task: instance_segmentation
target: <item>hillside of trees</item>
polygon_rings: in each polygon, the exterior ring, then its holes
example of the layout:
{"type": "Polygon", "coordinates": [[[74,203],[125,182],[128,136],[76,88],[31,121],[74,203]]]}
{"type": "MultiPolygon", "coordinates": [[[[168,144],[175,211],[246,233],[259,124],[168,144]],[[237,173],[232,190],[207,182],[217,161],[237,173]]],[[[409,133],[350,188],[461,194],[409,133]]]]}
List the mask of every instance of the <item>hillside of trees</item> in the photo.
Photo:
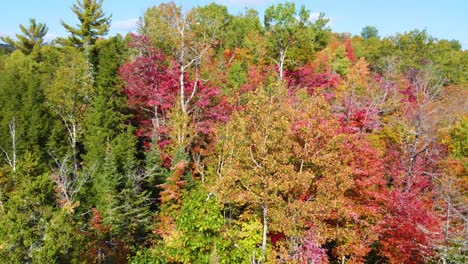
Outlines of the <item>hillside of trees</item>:
{"type": "Polygon", "coordinates": [[[256,10],[246,9],[242,14],[230,14],[226,6],[214,3],[187,10],[170,2],[147,8],[136,34],[108,36],[111,17],[102,7],[102,0],[77,0],[72,9],[80,23],[61,21],[69,35],[46,43],[47,25],[33,19],[20,26],[15,38],[3,37],[0,49],[0,263],[396,263],[468,263],[468,111],[468,52],[455,40],[436,39],[424,30],[415,30],[381,38],[375,26],[364,27],[360,36],[330,31],[325,13],[311,21],[309,11],[290,2],[269,6],[261,18],[256,10]]]}

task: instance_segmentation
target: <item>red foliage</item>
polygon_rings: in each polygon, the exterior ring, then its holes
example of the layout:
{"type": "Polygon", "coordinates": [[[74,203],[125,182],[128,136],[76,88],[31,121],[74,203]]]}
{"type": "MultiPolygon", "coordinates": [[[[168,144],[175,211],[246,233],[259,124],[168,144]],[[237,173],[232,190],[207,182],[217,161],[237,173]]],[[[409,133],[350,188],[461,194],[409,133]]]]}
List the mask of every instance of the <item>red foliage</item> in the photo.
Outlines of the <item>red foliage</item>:
{"type": "Polygon", "coordinates": [[[241,93],[249,92],[250,91],[254,91],[257,87],[261,87],[265,82],[268,76],[273,73],[276,74],[277,71],[274,71],[273,66],[267,67],[252,66],[249,68],[248,77],[248,82],[245,84],[241,85],[240,90],[241,93]]]}
{"type": "Polygon", "coordinates": [[[357,106],[353,104],[348,100],[345,99],[344,105],[344,109],[347,109],[345,113],[340,113],[338,116],[340,121],[342,125],[342,131],[346,133],[350,133],[365,132],[369,133],[379,128],[380,126],[380,122],[378,114],[379,109],[374,106],[370,103],[362,106],[357,106]]]}
{"type": "Polygon", "coordinates": [[[160,211],[157,216],[158,225],[152,232],[161,236],[166,237],[170,236],[175,228],[175,219],[182,203],[182,199],[181,199],[183,188],[186,183],[184,176],[186,172],[188,166],[187,161],[183,160],[178,163],[173,165],[172,169],[173,171],[171,175],[167,179],[165,183],[157,185],[161,190],[159,199],[161,203],[160,211]]]}
{"type": "Polygon", "coordinates": [[[195,97],[194,103],[191,110],[192,118],[193,119],[196,131],[201,133],[205,135],[209,135],[212,131],[215,124],[219,122],[228,122],[232,109],[231,105],[227,101],[226,97],[221,95],[221,91],[219,87],[213,87],[199,83],[198,88],[198,92],[195,97]]]}
{"type": "Polygon", "coordinates": [[[326,249],[323,249],[317,241],[316,237],[313,230],[309,230],[304,233],[304,237],[300,239],[300,245],[296,247],[293,257],[294,259],[298,260],[300,264],[315,263],[320,264],[329,263],[328,258],[326,253],[326,249]]]}
{"type": "Polygon", "coordinates": [[[269,233],[268,236],[270,239],[273,246],[274,246],[280,241],[284,240],[287,237],[283,234],[285,233],[269,233]]]}
{"type": "Polygon", "coordinates": [[[439,219],[433,205],[432,183],[422,172],[424,162],[426,172],[431,165],[427,159],[420,159],[415,167],[411,189],[407,191],[404,181],[405,171],[402,152],[392,149],[387,152],[383,160],[377,150],[373,149],[367,141],[358,138],[357,133],[344,145],[352,154],[349,164],[352,168],[354,183],[353,191],[348,193],[348,197],[354,201],[354,210],[358,215],[357,219],[375,219],[371,222],[377,221],[372,229],[377,234],[376,238],[380,246],[380,254],[388,259],[390,263],[424,263],[434,252],[433,248],[440,235],[439,219]],[[391,176],[390,182],[384,177],[391,176]]]}
{"type": "MultiPolygon", "coordinates": [[[[141,36],[133,36],[133,40],[129,45],[140,53],[132,62],[127,63],[120,68],[120,76],[125,82],[125,87],[124,91],[128,99],[128,104],[135,112],[135,120],[138,126],[137,136],[145,136],[152,139],[154,131],[160,136],[166,134],[170,128],[166,127],[167,115],[168,111],[175,106],[180,98],[180,86],[179,82],[180,70],[175,62],[170,65],[166,62],[170,60],[161,51],[153,49],[151,43],[147,37],[141,36]]],[[[207,135],[211,132],[213,127],[216,122],[226,122],[229,118],[231,111],[231,107],[228,103],[225,97],[221,95],[220,88],[211,86],[200,82],[196,83],[190,79],[187,73],[185,79],[186,80],[184,93],[185,98],[193,97],[187,107],[188,112],[191,116],[196,132],[207,135]],[[197,90],[193,93],[196,86],[197,90]]],[[[159,147],[162,147],[168,143],[167,138],[160,137],[159,147]]]]}
{"type": "Polygon", "coordinates": [[[357,60],[357,58],[352,47],[352,44],[350,39],[349,38],[345,40],[345,48],[346,56],[351,63],[355,63],[357,60]]]}
{"type": "Polygon", "coordinates": [[[381,246],[380,254],[388,258],[390,263],[424,263],[434,252],[433,246],[440,237],[440,220],[433,206],[433,190],[431,179],[426,176],[423,172],[435,168],[435,164],[431,164],[431,159],[438,159],[433,156],[416,159],[411,178],[411,187],[408,191],[406,187],[406,172],[405,161],[407,158],[402,151],[395,147],[390,147],[385,154],[385,167],[386,173],[389,177],[389,184],[391,188],[387,196],[381,197],[381,214],[385,217],[376,225],[376,231],[379,235],[379,242],[381,246]]]}
{"type": "Polygon", "coordinates": [[[416,90],[413,84],[408,84],[405,90],[401,91],[402,94],[406,96],[407,97],[402,99],[403,102],[407,102],[412,103],[416,101],[416,90]]]}
{"type": "Polygon", "coordinates": [[[109,226],[102,223],[102,217],[98,210],[95,208],[93,208],[89,211],[91,211],[92,217],[89,224],[92,231],[93,230],[99,236],[105,234],[109,232],[109,226]]]}
{"type": "Polygon", "coordinates": [[[433,209],[431,200],[426,198],[416,191],[408,192],[396,189],[390,192],[385,202],[385,207],[384,218],[378,225],[376,230],[379,235],[379,242],[382,248],[380,253],[388,259],[390,263],[425,263],[430,256],[434,253],[433,246],[439,235],[439,219],[433,209]]]}
{"type": "MultiPolygon", "coordinates": [[[[177,78],[165,63],[166,58],[161,51],[157,51],[150,47],[150,43],[146,36],[135,36],[129,46],[138,50],[140,55],[136,57],[134,61],[127,63],[120,68],[120,76],[125,82],[125,86],[124,91],[127,96],[127,102],[130,107],[135,110],[135,120],[138,126],[137,136],[146,136],[151,138],[153,129],[155,126],[156,117],[164,120],[168,110],[174,105],[178,92],[177,78]]],[[[165,133],[166,126],[161,125],[157,127],[157,133],[165,133]]]]}
{"type": "Polygon", "coordinates": [[[309,94],[313,94],[317,91],[324,91],[324,96],[329,101],[334,97],[333,93],[333,89],[339,84],[340,80],[340,76],[336,74],[327,72],[319,73],[315,72],[315,68],[310,64],[306,64],[305,66],[301,67],[294,71],[286,72],[286,81],[288,89],[292,92],[298,89],[306,88],[309,94]],[[323,89],[316,90],[321,87],[323,89]]]}
{"type": "Polygon", "coordinates": [[[378,200],[386,195],[385,187],[386,181],[384,178],[384,160],[376,149],[371,146],[370,143],[365,140],[358,135],[353,135],[345,145],[347,150],[352,153],[349,163],[352,171],[355,184],[356,192],[361,197],[358,199],[365,199],[369,202],[371,202],[373,207],[375,207],[378,200]]]}
{"type": "Polygon", "coordinates": [[[85,257],[87,263],[104,263],[105,261],[109,261],[113,263],[126,263],[130,250],[128,245],[118,237],[112,238],[112,236],[109,237],[109,232],[110,226],[102,224],[102,217],[100,212],[96,208],[92,208],[91,211],[92,216],[89,222],[89,230],[92,231],[88,235],[89,244],[83,250],[84,259],[85,257]]]}

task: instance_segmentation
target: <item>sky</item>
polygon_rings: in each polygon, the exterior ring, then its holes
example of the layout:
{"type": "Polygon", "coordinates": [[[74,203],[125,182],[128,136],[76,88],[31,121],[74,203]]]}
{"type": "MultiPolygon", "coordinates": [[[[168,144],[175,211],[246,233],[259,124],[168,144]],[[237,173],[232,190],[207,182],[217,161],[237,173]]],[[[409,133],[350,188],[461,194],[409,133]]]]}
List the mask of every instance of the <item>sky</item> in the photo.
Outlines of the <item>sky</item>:
{"type": "MultiPolygon", "coordinates": [[[[330,20],[330,26],[334,32],[348,32],[354,35],[359,35],[363,27],[368,25],[376,27],[379,31],[379,35],[383,37],[405,32],[415,29],[426,29],[429,34],[438,39],[458,39],[466,51],[468,47],[468,0],[308,0],[295,0],[296,6],[304,5],[315,16],[322,11],[330,20]]],[[[72,25],[79,23],[75,15],[71,10],[71,6],[78,0],[2,0],[0,14],[0,36],[14,36],[15,33],[20,33],[19,24],[28,25],[30,18],[35,18],[37,22],[45,23],[49,27],[49,32],[46,38],[50,40],[58,36],[67,36],[68,34],[60,24],[60,20],[72,25]]],[[[122,34],[136,30],[138,18],[142,16],[147,8],[168,1],[148,0],[104,0],[103,9],[106,14],[112,14],[112,23],[109,35],[122,34]]],[[[245,7],[253,8],[259,11],[261,20],[263,22],[263,11],[272,4],[284,3],[286,1],[273,0],[185,0],[174,0],[176,4],[186,9],[196,6],[200,6],[213,2],[226,5],[231,14],[238,14],[245,10],[245,7]]]]}

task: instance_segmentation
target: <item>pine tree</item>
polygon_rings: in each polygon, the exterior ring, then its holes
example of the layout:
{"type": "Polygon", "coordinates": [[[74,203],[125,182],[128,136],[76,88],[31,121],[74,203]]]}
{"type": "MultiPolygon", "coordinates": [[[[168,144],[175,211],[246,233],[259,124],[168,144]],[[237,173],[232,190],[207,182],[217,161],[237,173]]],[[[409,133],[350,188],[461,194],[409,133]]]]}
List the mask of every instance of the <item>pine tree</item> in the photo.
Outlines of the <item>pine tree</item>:
{"type": "Polygon", "coordinates": [[[111,16],[106,16],[102,9],[102,4],[103,0],[78,0],[77,3],[72,5],[72,10],[76,15],[80,22],[79,27],[74,27],[62,21],[60,22],[64,28],[72,34],[68,39],[68,41],[60,40],[68,44],[79,47],[85,47],[94,45],[98,37],[106,35],[109,29],[111,20],[111,16]]]}
{"type": "Polygon", "coordinates": [[[24,25],[20,24],[20,28],[22,35],[16,33],[16,41],[9,37],[0,37],[1,40],[19,50],[25,54],[30,54],[33,50],[37,50],[42,44],[44,40],[44,38],[48,31],[48,27],[42,23],[37,23],[35,19],[31,18],[30,21],[29,27],[25,27],[24,25]]]}

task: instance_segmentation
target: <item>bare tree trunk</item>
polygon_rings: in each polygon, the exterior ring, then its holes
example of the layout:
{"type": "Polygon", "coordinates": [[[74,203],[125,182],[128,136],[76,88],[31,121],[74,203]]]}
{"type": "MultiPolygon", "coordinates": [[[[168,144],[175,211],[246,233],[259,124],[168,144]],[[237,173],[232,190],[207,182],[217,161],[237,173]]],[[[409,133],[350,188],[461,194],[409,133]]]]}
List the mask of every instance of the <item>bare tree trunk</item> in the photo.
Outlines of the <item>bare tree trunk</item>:
{"type": "Polygon", "coordinates": [[[411,147],[410,157],[406,173],[406,191],[410,191],[412,183],[411,182],[411,178],[413,170],[414,162],[417,156],[421,152],[416,152],[419,141],[419,139],[421,132],[421,128],[422,124],[421,120],[421,116],[419,114],[417,122],[417,130],[415,134],[415,138],[411,147]]]}
{"type": "Polygon", "coordinates": [[[76,148],[77,140],[77,131],[76,124],[74,123],[72,123],[71,137],[72,156],[73,162],[74,174],[75,176],[78,170],[77,150],[76,148]]]}
{"type": "Polygon", "coordinates": [[[57,196],[57,200],[60,206],[66,209],[68,213],[73,213],[77,203],[75,200],[76,196],[84,185],[90,179],[93,172],[94,168],[78,177],[75,173],[74,168],[68,167],[68,158],[66,157],[60,162],[52,153],[48,153],[54,161],[57,167],[50,175],[52,181],[56,184],[57,196]]]}
{"type": "Polygon", "coordinates": [[[451,211],[450,213],[451,202],[450,195],[447,195],[447,203],[446,220],[444,234],[444,247],[442,259],[443,264],[446,264],[447,262],[448,255],[449,239],[449,231],[450,225],[451,211]]]}
{"type": "Polygon", "coordinates": [[[279,79],[282,80],[283,78],[283,71],[284,61],[284,57],[282,53],[282,51],[280,51],[279,62],[279,66],[278,64],[279,70],[279,79]]]}
{"type": "Polygon", "coordinates": [[[262,244],[261,249],[262,247],[262,255],[265,256],[266,250],[267,237],[268,227],[268,218],[267,220],[268,214],[267,207],[264,203],[261,205],[262,211],[263,225],[262,244]]]}
{"type": "Polygon", "coordinates": [[[9,129],[12,142],[12,166],[13,172],[16,172],[16,163],[17,158],[16,147],[16,140],[17,142],[16,135],[16,118],[13,118],[9,125],[9,129]]]}
{"type": "Polygon", "coordinates": [[[158,129],[159,129],[161,125],[160,122],[160,118],[158,112],[158,105],[154,106],[154,117],[152,120],[153,130],[152,134],[153,136],[152,140],[155,142],[158,142],[160,138],[159,137],[158,129]],[[156,140],[154,140],[154,137],[156,137],[156,140]]]}
{"type": "Polygon", "coordinates": [[[181,109],[184,115],[186,115],[185,95],[185,86],[184,82],[185,82],[184,78],[185,68],[184,66],[181,66],[180,69],[179,83],[180,87],[180,99],[181,109]]]}
{"type": "Polygon", "coordinates": [[[84,51],[87,68],[87,75],[88,79],[91,83],[91,85],[94,85],[94,66],[91,62],[91,45],[89,40],[88,39],[84,45],[84,51]]]}
{"type": "Polygon", "coordinates": [[[6,158],[8,165],[12,168],[13,172],[16,172],[17,156],[16,141],[17,143],[16,124],[16,118],[13,118],[11,122],[8,124],[9,128],[9,132],[11,139],[12,149],[11,158],[7,151],[0,146],[0,148],[4,154],[6,158]]]}
{"type": "Polygon", "coordinates": [[[284,76],[284,72],[283,71],[285,59],[286,59],[287,47],[285,48],[283,48],[283,46],[280,42],[279,45],[279,57],[277,63],[279,74],[279,79],[282,80],[283,80],[284,76]]]}

